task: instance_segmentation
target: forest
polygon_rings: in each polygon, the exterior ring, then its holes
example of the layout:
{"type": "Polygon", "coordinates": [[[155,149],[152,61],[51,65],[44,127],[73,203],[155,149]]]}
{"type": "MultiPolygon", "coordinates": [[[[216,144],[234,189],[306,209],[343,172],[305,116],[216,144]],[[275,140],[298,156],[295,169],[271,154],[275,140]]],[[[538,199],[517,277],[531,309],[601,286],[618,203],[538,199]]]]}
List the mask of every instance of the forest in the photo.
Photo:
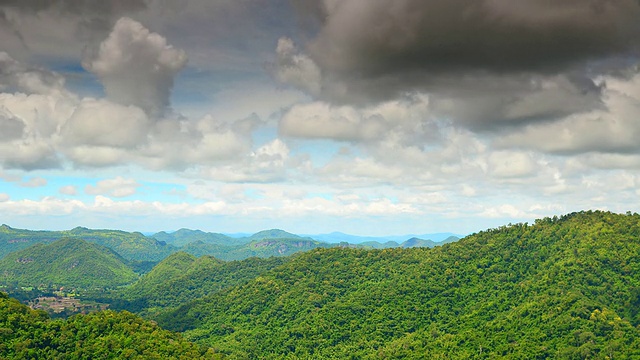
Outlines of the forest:
{"type": "MultiPolygon", "coordinates": [[[[97,354],[136,354],[145,358],[145,351],[160,358],[297,359],[349,358],[358,359],[501,359],[631,359],[640,358],[640,214],[585,211],[536,220],[533,224],[511,224],[469,235],[458,241],[432,247],[371,249],[346,246],[320,247],[286,256],[225,261],[207,255],[198,257],[185,252],[174,252],[128,285],[112,285],[83,295],[86,299],[109,304],[110,310],[52,320],[46,313],[32,310],[3,295],[0,319],[0,357],[83,358],[91,351],[97,354]]],[[[126,263],[124,256],[118,258],[111,249],[96,247],[91,254],[112,254],[107,259],[126,263]]],[[[13,267],[27,255],[5,255],[13,267]]],[[[66,245],[88,250],[89,243],[67,241],[66,245]]]]}

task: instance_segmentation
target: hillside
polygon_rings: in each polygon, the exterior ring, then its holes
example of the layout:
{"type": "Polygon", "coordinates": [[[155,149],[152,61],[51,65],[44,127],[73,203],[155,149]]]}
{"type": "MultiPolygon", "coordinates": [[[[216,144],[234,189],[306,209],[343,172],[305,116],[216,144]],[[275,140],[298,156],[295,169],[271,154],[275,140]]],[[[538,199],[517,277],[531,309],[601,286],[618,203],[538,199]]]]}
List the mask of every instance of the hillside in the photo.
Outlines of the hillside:
{"type": "Polygon", "coordinates": [[[118,313],[111,311],[100,312],[89,315],[78,315],[65,320],[51,320],[43,311],[34,311],[3,293],[0,293],[0,358],[5,359],[98,359],[119,358],[142,359],[218,359],[212,350],[187,342],[178,334],[163,330],[153,323],[126,312],[118,313]]]}
{"type": "Polygon", "coordinates": [[[133,282],[137,279],[137,275],[124,263],[124,259],[110,249],[78,239],[63,239],[47,244],[37,244],[31,247],[6,255],[0,262],[0,283],[8,284],[16,283],[22,286],[38,286],[42,284],[50,288],[65,287],[89,289],[94,288],[113,287],[133,282]]]}
{"type": "Polygon", "coordinates": [[[80,239],[100,245],[105,246],[115,251],[127,260],[150,261],[158,261],[178,250],[175,247],[151,238],[145,236],[140,233],[132,233],[115,230],[95,230],[79,227],[65,231],[32,231],[12,228],[4,224],[0,228],[0,258],[1,258],[12,252],[24,249],[39,243],[48,243],[65,238],[80,239]]]}
{"type": "Polygon", "coordinates": [[[110,299],[99,299],[103,302],[111,303],[114,307],[142,313],[155,313],[166,307],[176,307],[189,301],[201,298],[232,286],[244,283],[286,262],[287,258],[279,257],[265,258],[251,258],[240,261],[223,262],[212,257],[204,256],[197,258],[183,252],[178,252],[165,259],[155,267],[152,271],[130,286],[115,292],[110,299]]]}
{"type": "Polygon", "coordinates": [[[602,212],[581,212],[557,218],[538,220],[534,225],[521,224],[485,231],[444,246],[432,248],[369,250],[335,248],[314,250],[294,256],[290,261],[248,282],[183,306],[158,318],[160,325],[185,332],[188,338],[213,347],[232,358],[282,358],[286,356],[308,358],[360,358],[369,359],[402,358],[460,359],[475,358],[640,358],[640,221],[640,215],[619,215],[602,212]]]}

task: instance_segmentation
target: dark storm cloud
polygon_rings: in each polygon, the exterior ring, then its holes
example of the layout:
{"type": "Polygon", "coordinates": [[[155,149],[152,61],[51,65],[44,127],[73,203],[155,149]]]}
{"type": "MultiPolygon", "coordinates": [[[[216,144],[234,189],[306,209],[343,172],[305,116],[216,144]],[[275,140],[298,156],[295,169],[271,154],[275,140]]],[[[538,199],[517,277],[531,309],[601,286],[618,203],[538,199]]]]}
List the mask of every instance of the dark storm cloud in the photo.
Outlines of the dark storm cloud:
{"type": "Polygon", "coordinates": [[[0,25],[10,29],[13,34],[19,39],[24,46],[29,47],[15,21],[16,16],[47,14],[53,16],[60,17],[63,22],[65,15],[79,19],[76,34],[77,38],[84,41],[92,41],[102,38],[111,28],[114,23],[121,15],[146,9],[146,0],[122,0],[104,1],[82,0],[61,0],[57,1],[45,0],[1,0],[0,5],[0,25]]]}
{"type": "Polygon", "coordinates": [[[9,8],[17,10],[23,13],[36,13],[42,11],[51,11],[61,13],[83,14],[107,17],[107,16],[121,14],[126,12],[142,10],[146,7],[146,1],[142,0],[121,0],[105,1],[83,0],[60,0],[56,1],[46,0],[2,0],[0,3],[0,8],[3,12],[9,8]]]}
{"type": "Polygon", "coordinates": [[[324,24],[316,38],[308,46],[309,54],[323,70],[341,73],[356,73],[363,77],[379,77],[397,73],[467,71],[512,72],[532,71],[553,72],[565,69],[569,65],[603,57],[637,52],[640,41],[640,6],[637,0],[421,0],[398,0],[391,2],[384,0],[350,0],[346,1],[329,1],[313,6],[297,6],[311,13],[324,24]]]}
{"type": "Polygon", "coordinates": [[[640,54],[640,3],[636,0],[446,0],[335,0],[313,1],[291,0],[303,23],[316,25],[316,34],[285,53],[279,45],[277,52],[280,61],[276,79],[302,89],[315,97],[337,104],[364,106],[400,97],[407,93],[418,92],[428,94],[433,115],[478,131],[519,127],[534,123],[552,122],[570,115],[601,109],[604,84],[596,80],[600,75],[633,76],[636,72],[626,70],[636,63],[640,54]],[[306,84],[300,85],[300,79],[311,79],[306,84]]]}

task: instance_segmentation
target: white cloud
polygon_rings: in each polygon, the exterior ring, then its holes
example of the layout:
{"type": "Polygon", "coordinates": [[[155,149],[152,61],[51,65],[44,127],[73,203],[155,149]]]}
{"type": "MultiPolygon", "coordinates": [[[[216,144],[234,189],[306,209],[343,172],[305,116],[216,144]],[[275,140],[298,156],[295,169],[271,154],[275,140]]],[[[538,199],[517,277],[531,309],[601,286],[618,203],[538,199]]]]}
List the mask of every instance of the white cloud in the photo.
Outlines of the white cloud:
{"type": "Polygon", "coordinates": [[[62,140],[65,146],[69,145],[74,146],[80,145],[112,147],[121,148],[132,148],[143,145],[146,141],[150,123],[144,112],[137,107],[120,105],[104,100],[84,98],[61,129],[62,140]]]}
{"type": "Polygon", "coordinates": [[[61,194],[73,196],[77,195],[77,186],[73,185],[67,185],[60,188],[59,188],[58,192],[61,194]]]}
{"type": "Polygon", "coordinates": [[[358,108],[350,106],[335,106],[328,103],[319,101],[305,104],[295,105],[283,115],[279,124],[279,132],[286,136],[304,138],[320,138],[354,142],[367,141],[377,141],[390,138],[404,144],[424,144],[427,140],[432,140],[438,136],[438,130],[430,114],[428,95],[415,94],[397,100],[389,101],[362,108],[358,108]]]}
{"type": "Polygon", "coordinates": [[[175,76],[186,64],[187,58],[184,52],[169,45],[164,37],[147,29],[141,24],[129,18],[124,17],[117,21],[110,35],[100,46],[98,53],[92,58],[86,58],[83,62],[84,67],[98,76],[105,87],[108,98],[123,105],[134,105],[143,109],[151,116],[162,115],[169,105],[169,99],[175,76]]]}
{"type": "Polygon", "coordinates": [[[239,158],[230,164],[221,164],[204,168],[200,170],[200,176],[220,181],[235,183],[249,182],[250,183],[265,183],[283,181],[287,174],[288,168],[295,168],[298,163],[289,157],[289,148],[281,139],[275,139],[259,148],[247,155],[239,158]]]}
{"type": "Polygon", "coordinates": [[[30,188],[34,188],[46,186],[48,182],[47,181],[46,179],[39,177],[33,177],[28,180],[19,184],[21,187],[30,188]]]}
{"type": "Polygon", "coordinates": [[[530,154],[520,152],[504,151],[497,151],[490,154],[488,160],[490,171],[492,175],[501,178],[523,177],[533,175],[537,168],[537,165],[530,154]]]}
{"type": "Polygon", "coordinates": [[[5,202],[9,200],[10,200],[10,196],[8,194],[4,193],[0,193],[0,202],[5,202]]]}
{"type": "Polygon", "coordinates": [[[99,181],[96,185],[87,185],[85,188],[85,193],[92,195],[106,195],[119,198],[122,197],[126,197],[136,194],[138,187],[143,186],[133,179],[127,179],[119,176],[112,179],[107,179],[99,181]]]}

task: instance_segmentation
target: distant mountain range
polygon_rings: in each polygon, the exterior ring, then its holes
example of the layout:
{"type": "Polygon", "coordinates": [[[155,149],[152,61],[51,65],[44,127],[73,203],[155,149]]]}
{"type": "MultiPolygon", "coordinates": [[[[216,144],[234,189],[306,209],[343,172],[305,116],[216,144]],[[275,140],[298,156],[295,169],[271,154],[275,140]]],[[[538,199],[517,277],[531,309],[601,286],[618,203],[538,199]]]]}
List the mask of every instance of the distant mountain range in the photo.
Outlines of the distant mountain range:
{"type": "MultiPolygon", "coordinates": [[[[205,232],[199,230],[183,229],[172,232],[167,232],[163,231],[149,236],[175,246],[182,246],[195,241],[201,241],[205,243],[223,245],[236,245],[249,243],[254,240],[271,239],[285,239],[304,238],[332,244],[344,243],[355,244],[365,244],[378,243],[387,247],[401,246],[402,243],[410,239],[415,239],[430,240],[429,246],[433,246],[457,240],[464,236],[448,232],[436,233],[381,236],[361,236],[348,234],[340,232],[335,232],[324,234],[307,234],[297,235],[278,229],[264,230],[254,234],[237,233],[233,234],[228,234],[205,232]]],[[[376,245],[373,247],[380,247],[380,245],[376,245]]]]}
{"type": "Polygon", "coordinates": [[[0,225],[0,259],[13,251],[21,250],[40,243],[49,243],[66,238],[83,240],[110,248],[124,258],[130,261],[158,261],[177,251],[178,248],[136,232],[128,232],[116,230],[96,230],[79,227],[64,231],[35,231],[13,228],[7,225],[0,225]]]}
{"type": "Polygon", "coordinates": [[[464,236],[462,235],[446,232],[440,233],[414,234],[386,236],[374,237],[376,236],[360,236],[347,234],[340,232],[333,232],[326,234],[304,235],[320,241],[331,243],[335,243],[346,242],[352,244],[359,244],[367,242],[373,242],[384,243],[392,241],[392,242],[401,243],[409,239],[414,238],[429,240],[435,243],[438,243],[453,237],[460,239],[464,236]]]}
{"type": "MultiPolygon", "coordinates": [[[[33,231],[13,228],[4,224],[0,228],[0,259],[15,252],[29,249],[38,244],[53,244],[60,240],[67,239],[80,240],[110,249],[115,254],[121,257],[128,267],[138,273],[146,273],[158,262],[172,254],[182,251],[197,257],[208,255],[224,261],[240,260],[252,257],[264,258],[286,256],[299,252],[311,250],[316,248],[347,247],[378,249],[401,247],[433,247],[460,239],[451,233],[426,234],[415,236],[362,237],[340,233],[301,236],[278,229],[264,230],[251,235],[235,237],[219,233],[204,232],[200,230],[182,229],[172,232],[159,232],[150,236],[146,236],[138,232],[128,232],[116,230],[97,230],[80,227],[64,231],[33,231]]],[[[5,271],[10,267],[7,263],[0,266],[0,272],[5,271]]]]}

